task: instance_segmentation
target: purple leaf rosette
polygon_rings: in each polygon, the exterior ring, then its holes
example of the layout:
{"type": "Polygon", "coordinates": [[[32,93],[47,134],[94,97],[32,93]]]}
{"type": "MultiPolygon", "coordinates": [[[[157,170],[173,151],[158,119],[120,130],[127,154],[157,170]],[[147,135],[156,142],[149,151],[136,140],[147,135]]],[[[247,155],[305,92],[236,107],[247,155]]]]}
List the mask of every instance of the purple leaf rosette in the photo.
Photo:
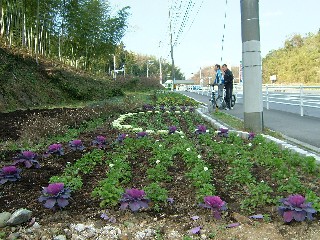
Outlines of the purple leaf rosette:
{"type": "Polygon", "coordinates": [[[69,188],[65,188],[63,183],[52,183],[47,186],[49,187],[43,187],[42,191],[43,195],[38,198],[39,202],[44,202],[45,200],[44,206],[47,208],[55,210],[54,209],[57,204],[59,208],[63,208],[66,207],[69,203],[68,199],[69,199],[71,195],[71,191],[69,188]]]}
{"type": "Polygon", "coordinates": [[[228,137],[229,129],[225,128],[219,128],[218,132],[218,136],[223,137],[228,137]]]}
{"type": "Polygon", "coordinates": [[[131,211],[135,212],[143,208],[148,208],[148,204],[150,200],[146,198],[145,193],[143,190],[133,188],[131,189],[127,189],[125,193],[123,194],[121,199],[120,200],[121,205],[120,208],[122,210],[126,210],[124,209],[130,208],[131,211]]]}
{"type": "Polygon", "coordinates": [[[62,146],[62,144],[56,143],[55,144],[51,144],[48,148],[48,149],[44,156],[47,157],[51,155],[61,156],[64,155],[64,150],[62,146]]]}
{"type": "Polygon", "coordinates": [[[143,132],[139,132],[136,134],[137,138],[142,138],[147,136],[148,135],[147,132],[141,131],[143,132]]]}
{"type": "Polygon", "coordinates": [[[177,127],[175,126],[169,126],[168,130],[168,134],[173,134],[177,131],[177,127]]]}
{"type": "Polygon", "coordinates": [[[195,131],[196,134],[202,134],[206,133],[206,129],[207,131],[206,126],[202,125],[198,125],[196,130],[195,131]]]}
{"type": "Polygon", "coordinates": [[[75,140],[73,140],[69,142],[69,146],[72,150],[76,151],[77,150],[81,151],[84,150],[85,147],[84,146],[81,140],[77,139],[75,140]]]}
{"type": "Polygon", "coordinates": [[[100,136],[98,136],[92,141],[92,145],[98,147],[100,149],[105,148],[107,144],[107,142],[106,137],[102,136],[98,135],[100,136]]]}
{"type": "Polygon", "coordinates": [[[305,198],[301,195],[297,194],[293,195],[291,195],[286,198],[281,199],[280,201],[283,205],[278,207],[278,211],[281,216],[283,217],[285,222],[290,222],[293,220],[299,221],[303,221],[307,218],[309,220],[313,220],[313,218],[312,214],[316,213],[316,210],[312,207],[312,203],[310,202],[306,202],[305,198]]]}
{"type": "Polygon", "coordinates": [[[19,175],[22,170],[18,168],[15,166],[4,166],[0,171],[0,184],[3,184],[9,181],[11,182],[16,181],[21,178],[20,175],[19,175]]]}
{"type": "Polygon", "coordinates": [[[200,206],[206,208],[211,209],[213,214],[216,219],[220,220],[221,218],[221,211],[223,211],[227,209],[226,202],[225,202],[218,196],[207,196],[205,197],[204,198],[204,203],[201,203],[200,206]]]}
{"type": "Polygon", "coordinates": [[[14,165],[23,164],[27,168],[31,168],[33,165],[36,168],[40,168],[40,165],[38,161],[37,160],[37,154],[31,151],[22,151],[18,156],[14,158],[14,162],[13,163],[14,165]]]}

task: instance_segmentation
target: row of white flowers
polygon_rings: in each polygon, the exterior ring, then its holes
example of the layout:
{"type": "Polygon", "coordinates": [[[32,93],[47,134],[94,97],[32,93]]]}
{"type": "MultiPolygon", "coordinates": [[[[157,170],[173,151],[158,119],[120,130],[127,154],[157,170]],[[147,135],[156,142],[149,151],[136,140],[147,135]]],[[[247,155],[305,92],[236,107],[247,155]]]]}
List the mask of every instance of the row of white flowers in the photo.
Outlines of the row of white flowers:
{"type": "MultiPolygon", "coordinates": [[[[131,125],[126,124],[122,124],[125,120],[126,118],[139,114],[153,113],[157,113],[159,114],[163,112],[157,111],[146,111],[148,112],[129,113],[124,114],[120,115],[118,119],[117,119],[112,122],[112,126],[117,129],[122,130],[127,130],[135,133],[142,132],[143,130],[143,128],[138,127],[134,127],[131,125]]],[[[146,133],[151,134],[168,134],[169,132],[169,130],[145,130],[146,133]]],[[[183,112],[179,111],[174,111],[174,113],[180,114],[181,113],[188,113],[188,111],[183,112]]],[[[181,131],[176,131],[177,134],[183,135],[185,134],[181,131]]],[[[171,113],[173,113],[169,111],[166,111],[164,112],[171,113]]]]}

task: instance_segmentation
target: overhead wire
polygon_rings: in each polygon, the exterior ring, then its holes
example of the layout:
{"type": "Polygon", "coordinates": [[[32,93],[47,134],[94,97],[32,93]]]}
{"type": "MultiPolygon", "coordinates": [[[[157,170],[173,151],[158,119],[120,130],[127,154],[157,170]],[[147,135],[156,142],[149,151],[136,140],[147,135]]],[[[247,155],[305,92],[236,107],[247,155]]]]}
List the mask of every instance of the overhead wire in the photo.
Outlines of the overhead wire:
{"type": "Polygon", "coordinates": [[[227,12],[228,0],[226,0],[225,3],[225,12],[224,17],[223,32],[222,36],[221,49],[221,57],[220,61],[222,64],[223,56],[224,46],[224,42],[225,34],[226,26],[227,12]]]}

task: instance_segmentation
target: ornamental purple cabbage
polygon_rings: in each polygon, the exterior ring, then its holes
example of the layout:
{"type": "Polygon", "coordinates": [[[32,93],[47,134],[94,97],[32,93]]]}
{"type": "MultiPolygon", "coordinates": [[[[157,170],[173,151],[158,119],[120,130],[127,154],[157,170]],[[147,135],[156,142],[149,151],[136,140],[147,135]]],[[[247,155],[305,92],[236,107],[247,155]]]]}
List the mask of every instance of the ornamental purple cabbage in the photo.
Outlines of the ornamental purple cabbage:
{"type": "Polygon", "coordinates": [[[45,201],[44,207],[45,206],[46,208],[53,209],[54,211],[56,203],[60,208],[62,208],[66,207],[69,203],[68,198],[70,198],[70,193],[72,191],[68,188],[64,188],[64,183],[52,183],[47,186],[49,187],[43,187],[42,191],[43,195],[38,198],[39,202],[41,202],[45,201]]]}
{"type": "Polygon", "coordinates": [[[309,220],[313,220],[313,218],[312,214],[316,213],[316,209],[312,208],[312,203],[310,202],[306,202],[305,198],[301,195],[297,194],[293,195],[290,195],[289,197],[281,199],[280,201],[283,205],[278,207],[278,211],[281,216],[283,217],[285,222],[291,222],[293,219],[297,221],[303,221],[307,218],[309,220]]]}
{"type": "Polygon", "coordinates": [[[221,218],[221,211],[223,211],[227,209],[226,204],[219,196],[208,196],[204,197],[204,203],[200,204],[201,207],[207,208],[211,209],[213,214],[216,219],[220,220],[221,218]]]}
{"type": "Polygon", "coordinates": [[[138,132],[137,134],[137,138],[142,138],[147,136],[148,135],[147,132],[138,132]]]}
{"type": "Polygon", "coordinates": [[[186,106],[181,106],[180,109],[183,113],[184,112],[187,110],[186,106]]]}
{"type": "Polygon", "coordinates": [[[154,111],[155,109],[155,107],[149,104],[145,104],[144,106],[143,104],[143,110],[148,111],[154,111]]]}
{"type": "Polygon", "coordinates": [[[120,202],[121,204],[120,209],[123,210],[127,209],[128,207],[132,210],[131,211],[135,212],[142,208],[148,208],[148,204],[150,200],[145,197],[145,191],[133,188],[131,189],[127,189],[125,193],[123,194],[121,200],[120,198],[120,202]]]}
{"type": "Polygon", "coordinates": [[[36,168],[40,168],[40,165],[38,161],[36,160],[38,156],[37,155],[37,154],[31,151],[22,151],[18,156],[13,159],[15,159],[13,163],[14,165],[21,164],[21,163],[24,164],[26,168],[31,168],[33,165],[36,168]]]}
{"type": "Polygon", "coordinates": [[[128,136],[125,134],[119,134],[118,139],[117,137],[116,142],[121,143],[123,143],[124,139],[128,136]]]}
{"type": "Polygon", "coordinates": [[[80,150],[80,151],[84,150],[85,147],[84,146],[81,140],[75,139],[77,140],[73,140],[69,142],[69,146],[72,150],[76,151],[74,150],[80,150]]]}
{"type": "Polygon", "coordinates": [[[176,132],[177,128],[176,126],[171,126],[168,128],[169,132],[167,133],[171,134],[174,134],[176,132]]]}
{"type": "Polygon", "coordinates": [[[12,182],[17,180],[21,178],[19,174],[20,174],[21,170],[21,169],[15,167],[17,166],[4,166],[0,171],[0,184],[3,184],[7,182],[7,181],[11,181],[12,182]]]}
{"type": "Polygon", "coordinates": [[[106,138],[107,137],[102,136],[98,136],[92,141],[92,145],[95,146],[97,146],[99,149],[104,148],[105,148],[107,143],[106,138]]]}
{"type": "Polygon", "coordinates": [[[159,110],[163,112],[165,111],[165,106],[164,105],[160,105],[159,110]]]}
{"type": "Polygon", "coordinates": [[[252,140],[255,136],[256,134],[252,132],[249,132],[248,136],[248,140],[252,140]]]}
{"type": "Polygon", "coordinates": [[[228,137],[228,135],[229,129],[225,128],[219,128],[218,132],[218,136],[223,137],[228,137]]]}
{"type": "Polygon", "coordinates": [[[196,130],[195,131],[196,134],[202,134],[206,133],[206,127],[203,125],[198,125],[196,130]]]}
{"type": "Polygon", "coordinates": [[[53,144],[48,147],[48,151],[44,154],[46,155],[44,156],[55,155],[59,156],[64,155],[64,151],[62,147],[62,144],[56,143],[57,144],[53,144]]]}

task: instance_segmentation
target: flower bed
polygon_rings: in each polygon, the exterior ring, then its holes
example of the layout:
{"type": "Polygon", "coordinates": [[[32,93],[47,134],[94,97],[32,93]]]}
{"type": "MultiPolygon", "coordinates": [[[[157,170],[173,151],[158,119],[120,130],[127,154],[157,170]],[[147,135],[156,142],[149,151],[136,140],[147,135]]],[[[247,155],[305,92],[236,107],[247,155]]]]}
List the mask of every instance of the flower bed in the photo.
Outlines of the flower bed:
{"type": "MultiPolygon", "coordinates": [[[[219,232],[219,227],[230,226],[236,227],[240,221],[234,213],[246,216],[261,214],[262,219],[253,220],[258,222],[269,221],[280,223],[307,220],[293,212],[283,214],[291,206],[282,200],[292,195],[300,194],[304,196],[308,206],[320,211],[319,186],[319,167],[312,158],[306,158],[281,149],[275,144],[258,135],[249,140],[244,140],[235,134],[213,128],[198,115],[189,110],[176,108],[169,110],[155,108],[151,110],[125,114],[111,121],[106,121],[103,128],[98,128],[90,132],[78,135],[76,139],[62,143],[60,147],[64,149],[63,154],[55,154],[46,155],[51,149],[37,152],[40,168],[24,167],[15,181],[3,181],[0,200],[5,203],[1,211],[12,211],[19,207],[26,207],[32,211],[37,220],[43,225],[61,221],[61,214],[64,222],[84,221],[88,219],[105,221],[124,230],[127,224],[144,221],[155,228],[154,219],[161,220],[161,233],[166,236],[176,229],[181,237],[200,234],[211,234],[219,232]],[[63,210],[57,203],[55,211],[45,208],[40,200],[42,187],[48,187],[50,183],[63,183],[64,187],[72,189],[67,203],[62,201],[63,210]],[[281,210],[281,215],[276,209],[283,204],[281,210]],[[172,226],[167,231],[165,226],[172,226]]],[[[12,164],[18,152],[10,152],[1,162],[4,166],[12,164]]],[[[310,208],[305,216],[319,217],[310,208]]],[[[295,205],[295,209],[301,208],[302,201],[295,205]]],[[[56,198],[46,205],[51,208],[56,198]]],[[[52,196],[45,195],[45,200],[52,196]]]]}

